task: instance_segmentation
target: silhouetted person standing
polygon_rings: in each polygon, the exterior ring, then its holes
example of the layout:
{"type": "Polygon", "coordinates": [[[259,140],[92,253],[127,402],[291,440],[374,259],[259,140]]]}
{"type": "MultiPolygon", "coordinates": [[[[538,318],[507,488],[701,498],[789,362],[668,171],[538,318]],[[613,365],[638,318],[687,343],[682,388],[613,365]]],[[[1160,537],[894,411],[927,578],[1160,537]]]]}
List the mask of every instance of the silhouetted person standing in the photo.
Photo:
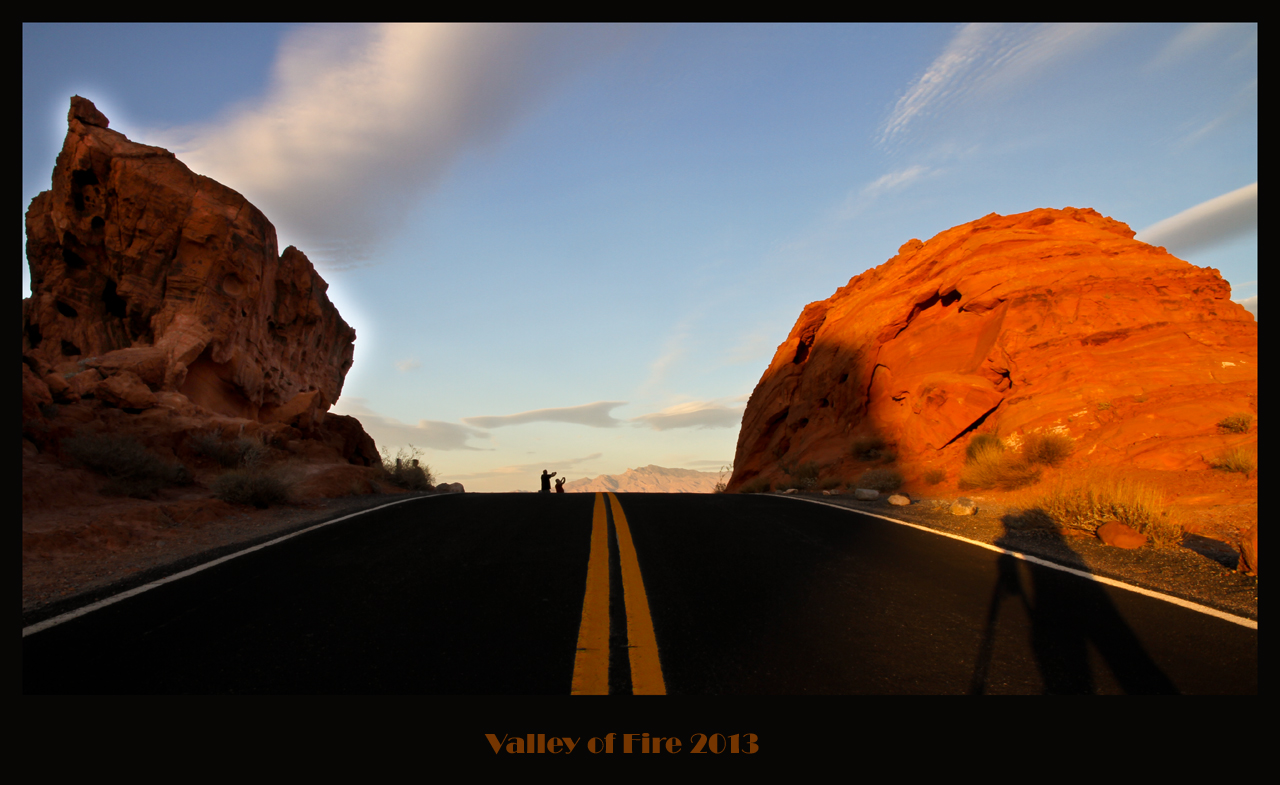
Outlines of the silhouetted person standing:
{"type": "Polygon", "coordinates": [[[551,493],[551,478],[556,476],[555,472],[548,473],[545,468],[541,476],[541,486],[540,493],[551,493]]]}

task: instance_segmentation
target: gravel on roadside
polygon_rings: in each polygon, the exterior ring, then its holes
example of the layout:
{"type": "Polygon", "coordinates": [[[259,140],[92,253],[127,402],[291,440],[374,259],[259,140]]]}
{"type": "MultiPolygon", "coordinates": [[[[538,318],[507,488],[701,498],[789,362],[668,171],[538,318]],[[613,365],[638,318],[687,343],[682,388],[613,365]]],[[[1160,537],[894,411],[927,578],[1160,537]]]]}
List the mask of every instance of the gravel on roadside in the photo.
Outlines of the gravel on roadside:
{"type": "Polygon", "coordinates": [[[802,501],[818,502],[868,513],[959,536],[1168,595],[1257,621],[1257,578],[1235,571],[1235,551],[1231,546],[1207,538],[1188,536],[1181,547],[1157,547],[1150,545],[1131,551],[1103,544],[1097,537],[1052,529],[1007,527],[1002,520],[1018,510],[987,503],[974,496],[978,509],[975,515],[960,516],[949,513],[953,499],[913,498],[909,506],[891,506],[884,497],[871,501],[859,501],[847,495],[823,496],[813,493],[790,494],[802,501]]]}

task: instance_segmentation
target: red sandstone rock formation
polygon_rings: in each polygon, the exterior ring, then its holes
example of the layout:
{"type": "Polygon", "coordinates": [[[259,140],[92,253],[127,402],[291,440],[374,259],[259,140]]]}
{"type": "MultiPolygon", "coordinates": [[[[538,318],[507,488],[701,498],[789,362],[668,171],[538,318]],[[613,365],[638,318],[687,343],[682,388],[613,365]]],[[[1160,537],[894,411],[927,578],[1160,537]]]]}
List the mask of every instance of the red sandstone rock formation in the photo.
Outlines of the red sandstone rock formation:
{"type": "Polygon", "coordinates": [[[279,443],[305,436],[328,446],[332,458],[368,466],[378,462],[375,444],[354,419],[325,414],[339,395],[352,362],[355,334],[326,296],[327,286],[303,253],[292,246],[279,255],[274,227],[261,212],[232,189],[190,171],[169,151],[128,141],[87,99],[72,97],[66,140],[53,172],[52,188],[33,199],[25,219],[33,296],[23,301],[24,423],[43,423],[41,403],[71,404],[70,415],[82,425],[101,416],[102,406],[138,415],[152,432],[191,430],[212,419],[266,431],[279,443]]]}
{"type": "Polygon", "coordinates": [[[1173,470],[1205,468],[1216,453],[1237,444],[1256,445],[1256,432],[1234,435],[1220,433],[1215,424],[1235,412],[1257,413],[1257,325],[1252,315],[1230,300],[1230,287],[1215,270],[1197,267],[1134,239],[1128,226],[1089,209],[1065,208],[1002,216],[994,214],[943,232],[926,243],[910,239],[891,260],[856,277],[825,301],[808,304],[759,382],[743,415],[730,490],[756,478],[783,481],[783,466],[815,461],[824,466],[824,476],[855,478],[864,466],[849,452],[855,440],[876,437],[890,443],[909,479],[930,468],[959,468],[968,436],[978,429],[996,432],[1014,446],[1029,433],[1055,431],[1075,440],[1073,463],[1173,470]]]}

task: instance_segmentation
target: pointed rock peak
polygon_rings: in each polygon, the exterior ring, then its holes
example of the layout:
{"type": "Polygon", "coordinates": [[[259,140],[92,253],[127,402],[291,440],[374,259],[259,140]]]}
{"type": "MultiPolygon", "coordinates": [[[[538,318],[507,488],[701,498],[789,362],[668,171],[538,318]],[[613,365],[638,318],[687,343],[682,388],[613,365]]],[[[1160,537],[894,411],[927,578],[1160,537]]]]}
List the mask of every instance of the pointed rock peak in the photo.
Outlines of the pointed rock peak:
{"type": "Polygon", "coordinates": [[[86,124],[106,128],[110,125],[108,118],[98,110],[91,100],[78,96],[72,96],[68,119],[68,123],[73,119],[77,119],[86,124]]]}

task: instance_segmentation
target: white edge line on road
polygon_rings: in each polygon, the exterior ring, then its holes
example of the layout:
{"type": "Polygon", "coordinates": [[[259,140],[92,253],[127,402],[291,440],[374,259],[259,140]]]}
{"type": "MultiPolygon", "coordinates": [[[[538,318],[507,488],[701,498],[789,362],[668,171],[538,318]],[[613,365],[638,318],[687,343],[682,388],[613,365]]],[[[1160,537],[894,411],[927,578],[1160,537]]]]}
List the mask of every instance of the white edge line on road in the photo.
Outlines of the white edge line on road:
{"type": "Polygon", "coordinates": [[[42,631],[166,584],[189,576],[240,556],[272,546],[297,536],[347,519],[406,502],[428,497],[417,496],[398,500],[317,524],[240,551],[221,557],[141,586],[108,597],[77,609],[23,628],[23,638],[42,631]]]}
{"type": "Polygon", "coordinates": [[[1213,608],[1084,571],[1072,568],[1032,556],[954,534],[846,506],[804,497],[778,495],[779,498],[788,498],[826,506],[836,509],[859,513],[947,537],[1043,566],[1168,602],[1256,630],[1258,626],[1257,621],[1227,613],[1213,608]]]}

